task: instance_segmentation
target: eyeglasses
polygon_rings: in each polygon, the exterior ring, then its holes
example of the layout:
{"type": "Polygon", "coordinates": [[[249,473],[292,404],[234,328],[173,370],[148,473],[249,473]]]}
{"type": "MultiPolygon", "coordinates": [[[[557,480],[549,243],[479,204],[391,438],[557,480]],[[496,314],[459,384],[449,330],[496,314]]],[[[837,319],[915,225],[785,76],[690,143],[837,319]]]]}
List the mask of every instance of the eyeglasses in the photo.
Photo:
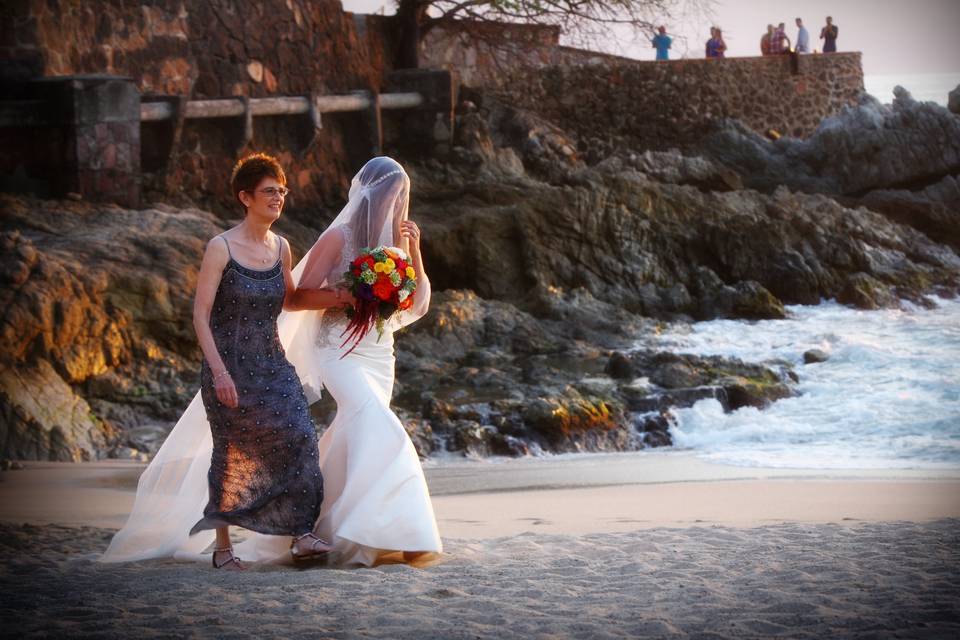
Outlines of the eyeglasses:
{"type": "Polygon", "coordinates": [[[284,187],[268,187],[263,189],[259,190],[259,192],[265,194],[269,198],[279,195],[280,197],[285,198],[289,194],[290,190],[284,187]]]}

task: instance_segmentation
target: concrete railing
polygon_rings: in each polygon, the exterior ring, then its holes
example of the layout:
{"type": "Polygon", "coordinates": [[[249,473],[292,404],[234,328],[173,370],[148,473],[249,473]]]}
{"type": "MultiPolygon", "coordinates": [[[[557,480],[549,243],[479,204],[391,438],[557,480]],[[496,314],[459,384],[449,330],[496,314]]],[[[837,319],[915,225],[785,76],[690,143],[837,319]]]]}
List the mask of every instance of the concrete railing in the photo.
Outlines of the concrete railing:
{"type": "MultiPolygon", "coordinates": [[[[297,115],[311,113],[356,112],[371,108],[378,100],[380,109],[396,109],[415,108],[424,104],[424,97],[416,92],[380,94],[376,96],[368,92],[358,92],[346,95],[323,95],[310,98],[301,96],[242,99],[236,98],[209,100],[193,100],[186,102],[184,117],[190,119],[229,117],[243,116],[249,111],[252,116],[297,115]]],[[[175,117],[177,111],[170,102],[142,102],[140,106],[140,119],[144,122],[166,120],[175,117]]]]}

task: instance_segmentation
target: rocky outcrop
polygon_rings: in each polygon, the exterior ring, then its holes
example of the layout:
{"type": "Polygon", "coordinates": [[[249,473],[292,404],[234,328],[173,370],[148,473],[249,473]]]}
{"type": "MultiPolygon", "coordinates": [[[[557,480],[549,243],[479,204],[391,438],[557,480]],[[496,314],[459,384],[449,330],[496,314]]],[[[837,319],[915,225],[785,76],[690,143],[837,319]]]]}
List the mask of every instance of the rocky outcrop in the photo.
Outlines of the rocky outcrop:
{"type": "Polygon", "coordinates": [[[2,322],[0,333],[0,410],[4,420],[0,439],[6,455],[33,459],[80,460],[107,456],[114,447],[142,444],[125,440],[126,430],[174,420],[196,389],[198,351],[189,318],[196,275],[205,240],[220,230],[213,215],[205,212],[160,209],[137,211],[80,203],[31,200],[0,196],[0,239],[4,258],[0,263],[2,322]]]}
{"type": "MultiPolygon", "coordinates": [[[[431,312],[398,339],[395,405],[421,456],[448,449],[470,455],[534,455],[541,452],[629,450],[669,444],[673,410],[710,398],[730,409],[761,407],[791,394],[796,375],[778,363],[756,364],[659,352],[644,336],[657,332],[658,319],[784,318],[786,305],[831,298],[863,308],[895,306],[904,298],[926,305],[929,292],[954,295],[960,285],[960,257],[943,242],[955,246],[956,179],[948,176],[923,190],[924,201],[943,203],[903,222],[856,205],[866,199],[875,207],[909,200],[913,191],[885,188],[851,196],[802,192],[864,183],[860,166],[842,175],[831,156],[815,168],[791,145],[743,137],[767,154],[729,152],[748,163],[730,169],[713,157],[623,150],[589,167],[565,133],[544,120],[508,106],[487,103],[482,109],[464,108],[453,147],[443,156],[407,164],[414,186],[412,211],[424,230],[424,251],[436,292],[431,312]],[[743,189],[759,176],[789,175],[797,162],[804,166],[792,188],[743,189]],[[746,160],[769,163],[755,170],[746,160]]],[[[223,227],[212,213],[161,206],[145,211],[0,196],[0,233],[3,324],[0,333],[0,457],[82,460],[110,455],[135,458],[154,450],[196,389],[199,351],[188,319],[203,243],[223,227]]],[[[936,122],[947,128],[946,111],[908,104],[887,113],[907,141],[936,122]]],[[[302,249],[318,234],[325,214],[284,218],[279,229],[302,249]]],[[[326,400],[312,409],[319,425],[328,424],[334,408],[326,400]]],[[[832,144],[846,149],[840,132],[832,144]]],[[[926,170],[943,168],[931,159],[926,170]]]]}
{"type": "Polygon", "coordinates": [[[874,211],[881,213],[893,221],[916,228],[935,241],[950,246],[960,253],[960,177],[949,174],[941,180],[922,189],[913,191],[906,189],[880,189],[872,191],[857,199],[852,198],[840,199],[851,204],[860,204],[874,211]]]}
{"type": "Polygon", "coordinates": [[[746,186],[769,192],[783,184],[793,189],[832,195],[859,195],[878,189],[923,187],[960,172],[960,120],[944,107],[928,102],[916,102],[903,87],[897,87],[892,105],[883,105],[870,95],[863,95],[858,106],[846,109],[838,115],[824,119],[814,133],[806,139],[782,138],[772,142],[735,121],[725,120],[698,145],[702,150],[720,163],[737,171],[744,177],[746,186]]]}
{"type": "Polygon", "coordinates": [[[566,185],[549,185],[524,178],[444,182],[421,181],[414,207],[424,226],[427,258],[439,288],[470,289],[485,298],[504,300],[533,311],[550,288],[569,290],[581,287],[598,299],[643,315],[665,318],[778,318],[784,315],[783,303],[817,304],[821,299],[837,297],[857,274],[866,274],[878,282],[872,302],[860,301],[865,307],[895,303],[901,297],[923,302],[923,294],[941,287],[945,293],[957,289],[960,257],[913,229],[902,227],[869,210],[845,208],[828,197],[778,190],[769,196],[754,191],[704,192],[694,187],[658,183],[633,170],[605,171],[591,168],[572,173],[566,185]]]}
{"type": "Polygon", "coordinates": [[[742,363],[736,360],[675,355],[644,347],[645,337],[655,332],[655,323],[598,300],[582,289],[567,294],[554,290],[535,316],[503,302],[482,299],[470,292],[446,291],[435,294],[431,312],[397,340],[397,386],[393,402],[411,425],[429,424],[429,432],[419,427],[412,431],[420,436],[419,452],[445,448],[472,456],[533,454],[540,452],[595,451],[624,451],[671,444],[669,432],[673,408],[687,407],[704,398],[718,399],[728,411],[744,406],[764,407],[776,399],[792,395],[790,369],[742,363]],[[422,442],[423,433],[430,433],[433,443],[422,442]]]}
{"type": "Polygon", "coordinates": [[[929,102],[917,103],[903,87],[896,87],[893,104],[886,107],[870,96],[863,96],[860,104],[822,122],[813,135],[804,140],[785,138],[770,142],[736,121],[724,121],[700,144],[700,150],[718,162],[739,172],[748,186],[768,193],[783,184],[794,190],[831,195],[849,206],[863,205],[883,214],[896,222],[914,227],[939,242],[960,250],[960,199],[957,182],[960,171],[960,118],[950,110],[929,102]]]}
{"type": "Polygon", "coordinates": [[[960,114],[960,85],[959,85],[951,91],[948,95],[948,108],[952,113],[956,114],[960,114]]]}

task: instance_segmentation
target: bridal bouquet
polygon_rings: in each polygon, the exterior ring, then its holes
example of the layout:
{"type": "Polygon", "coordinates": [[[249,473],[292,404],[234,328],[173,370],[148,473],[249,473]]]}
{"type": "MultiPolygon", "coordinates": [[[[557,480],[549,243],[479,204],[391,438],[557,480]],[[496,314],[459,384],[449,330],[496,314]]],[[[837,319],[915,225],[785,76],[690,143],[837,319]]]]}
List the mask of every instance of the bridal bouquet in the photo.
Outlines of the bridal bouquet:
{"type": "Polygon", "coordinates": [[[413,294],[417,286],[415,271],[409,262],[408,256],[399,248],[379,246],[373,249],[363,248],[350,265],[350,270],[344,273],[344,282],[356,300],[355,306],[345,309],[350,322],[344,332],[347,336],[341,347],[354,342],[347,354],[355,348],[372,327],[376,327],[379,340],[384,330],[384,325],[395,313],[409,308],[413,302],[413,294]]]}

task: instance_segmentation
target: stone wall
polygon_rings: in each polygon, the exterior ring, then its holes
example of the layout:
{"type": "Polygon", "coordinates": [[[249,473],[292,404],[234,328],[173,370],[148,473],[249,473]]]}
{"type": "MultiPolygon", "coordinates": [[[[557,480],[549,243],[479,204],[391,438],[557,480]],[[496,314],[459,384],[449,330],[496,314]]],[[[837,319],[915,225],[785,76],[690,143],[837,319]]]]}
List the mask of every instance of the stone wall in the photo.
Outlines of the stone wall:
{"type": "Polygon", "coordinates": [[[837,113],[845,106],[855,104],[864,87],[860,53],[734,58],[720,60],[694,59],[660,62],[636,60],[559,46],[548,31],[538,28],[530,39],[515,36],[496,42],[450,26],[432,30],[425,43],[424,64],[457,68],[465,86],[494,91],[508,104],[533,110],[571,133],[600,144],[622,142],[642,148],[661,148],[695,141],[716,118],[737,118],[761,133],[771,129],[801,138],[810,134],[824,117],[837,113]]]}
{"type": "MultiPolygon", "coordinates": [[[[385,66],[379,32],[356,28],[363,23],[342,10],[339,0],[191,0],[155,0],[149,3],[103,0],[93,3],[68,0],[19,0],[13,10],[0,13],[0,77],[7,97],[16,97],[20,81],[39,76],[103,73],[131,77],[143,95],[182,96],[191,99],[334,93],[380,88],[385,66]]],[[[368,150],[353,144],[365,124],[356,114],[335,114],[324,118],[322,133],[310,149],[304,149],[313,129],[305,116],[255,118],[254,140],[241,150],[243,126],[241,119],[186,120],[173,149],[157,149],[170,137],[163,124],[147,123],[143,125],[143,190],[145,201],[160,200],[177,204],[195,203],[231,216],[237,210],[227,186],[230,169],[239,156],[252,150],[276,154],[287,168],[293,194],[289,207],[312,207],[336,201],[368,150]]],[[[2,173],[32,177],[27,141],[37,133],[0,129],[0,142],[7,148],[25,149],[25,154],[4,160],[2,173]]]]}

